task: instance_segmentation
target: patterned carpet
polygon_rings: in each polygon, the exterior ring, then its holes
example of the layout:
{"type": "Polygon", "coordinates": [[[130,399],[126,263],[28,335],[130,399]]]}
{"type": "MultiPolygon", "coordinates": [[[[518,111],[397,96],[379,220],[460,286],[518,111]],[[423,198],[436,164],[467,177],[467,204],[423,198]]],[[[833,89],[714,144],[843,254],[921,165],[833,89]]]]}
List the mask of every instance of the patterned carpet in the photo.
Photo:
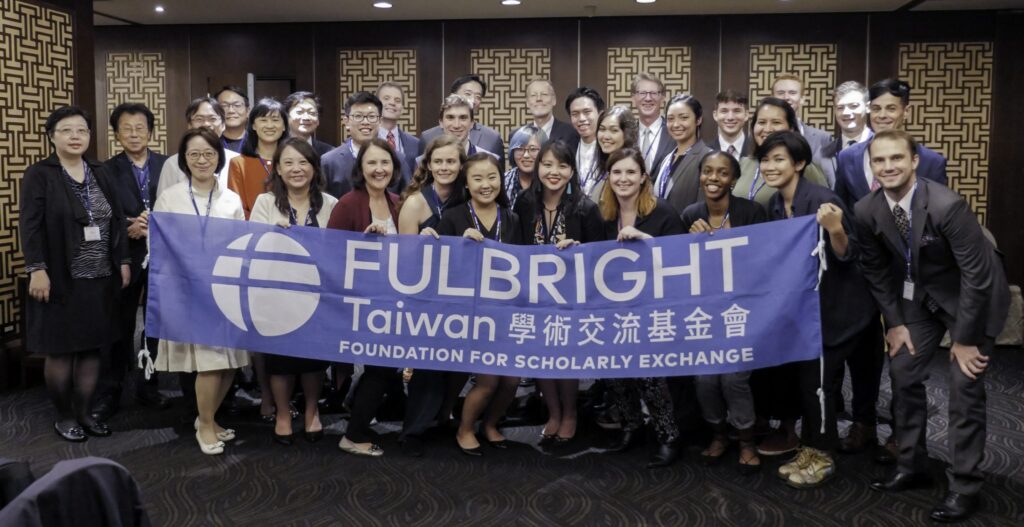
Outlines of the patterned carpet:
{"type": "MultiPolygon", "coordinates": [[[[328,436],[316,445],[300,440],[289,448],[272,443],[270,427],[242,417],[222,419],[222,423],[238,429],[239,438],[223,456],[207,457],[199,452],[190,425],[184,425],[179,410],[152,412],[130,404],[111,422],[115,436],[76,445],[60,441],[52,431],[52,410],[42,388],[0,395],[0,457],[28,460],[38,477],[60,460],[89,455],[111,458],[127,467],[140,484],[146,506],[155,525],[382,525],[421,526],[474,525],[729,525],[899,526],[929,524],[928,512],[945,491],[947,364],[937,359],[929,382],[931,473],[940,482],[935,488],[884,496],[868,489],[868,481],[886,471],[865,456],[840,457],[837,476],[821,489],[800,492],[784,486],[771,472],[780,460],[767,460],[765,470],[752,477],[741,477],[734,468],[735,453],[730,452],[722,466],[707,468],[698,462],[699,447],[689,446],[684,459],[669,469],[646,470],[644,448],[615,456],[587,446],[602,444],[600,434],[582,430],[574,448],[553,456],[534,447],[539,427],[506,428],[506,433],[516,444],[507,451],[488,449],[483,459],[463,456],[449,437],[429,441],[426,458],[404,458],[396,442],[398,423],[377,425],[387,455],[374,459],[356,458],[335,448],[346,423],[335,416],[325,416],[328,436]]],[[[988,378],[989,422],[983,509],[968,525],[1007,526],[1024,524],[1024,354],[1018,349],[1002,349],[995,355],[988,378]]]]}

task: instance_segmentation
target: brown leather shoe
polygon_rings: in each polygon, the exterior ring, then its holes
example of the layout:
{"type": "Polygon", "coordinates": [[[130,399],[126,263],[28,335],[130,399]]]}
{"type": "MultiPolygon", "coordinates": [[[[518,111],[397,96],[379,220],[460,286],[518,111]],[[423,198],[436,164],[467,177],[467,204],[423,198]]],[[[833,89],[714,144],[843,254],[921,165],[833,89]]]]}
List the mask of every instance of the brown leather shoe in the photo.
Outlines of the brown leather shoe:
{"type": "Polygon", "coordinates": [[[842,439],[839,446],[839,451],[846,454],[850,454],[862,452],[867,448],[877,446],[877,435],[875,426],[857,422],[850,427],[847,437],[842,439]]]}

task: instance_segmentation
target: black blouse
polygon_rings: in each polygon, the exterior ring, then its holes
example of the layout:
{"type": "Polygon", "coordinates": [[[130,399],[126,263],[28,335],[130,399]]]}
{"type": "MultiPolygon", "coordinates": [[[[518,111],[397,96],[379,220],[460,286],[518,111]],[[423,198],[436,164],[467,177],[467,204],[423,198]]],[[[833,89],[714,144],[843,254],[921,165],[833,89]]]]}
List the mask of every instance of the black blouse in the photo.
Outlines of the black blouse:
{"type": "MultiPolygon", "coordinates": [[[[634,227],[648,235],[655,237],[682,234],[688,232],[683,227],[683,223],[677,211],[664,200],[658,198],[656,208],[645,216],[638,216],[635,222],[634,227]]],[[[605,240],[616,240],[619,232],[618,218],[605,221],[605,240]]]]}
{"type": "MultiPolygon", "coordinates": [[[[477,227],[471,214],[468,203],[463,203],[445,210],[436,228],[437,234],[449,236],[463,236],[466,230],[477,227]]],[[[499,206],[499,212],[501,219],[501,233],[498,241],[518,245],[523,244],[521,230],[518,217],[515,212],[499,206]]],[[[497,226],[497,220],[489,229],[481,229],[482,234],[487,238],[492,240],[496,238],[494,230],[497,226]]]]}
{"type": "MultiPolygon", "coordinates": [[[[586,243],[606,240],[605,235],[603,221],[597,205],[586,196],[581,196],[577,203],[560,205],[565,224],[565,235],[567,239],[575,240],[581,243],[586,243]]],[[[535,196],[531,194],[525,194],[520,196],[513,209],[519,218],[521,229],[521,236],[524,244],[534,244],[537,223],[544,221],[538,210],[535,196]]]]}
{"type": "MultiPolygon", "coordinates": [[[[741,197],[729,196],[728,211],[730,227],[738,227],[762,223],[768,221],[766,210],[760,204],[741,197]]],[[[706,200],[691,204],[685,209],[681,216],[685,229],[688,233],[694,223],[699,219],[709,221],[710,215],[706,200]]]]}

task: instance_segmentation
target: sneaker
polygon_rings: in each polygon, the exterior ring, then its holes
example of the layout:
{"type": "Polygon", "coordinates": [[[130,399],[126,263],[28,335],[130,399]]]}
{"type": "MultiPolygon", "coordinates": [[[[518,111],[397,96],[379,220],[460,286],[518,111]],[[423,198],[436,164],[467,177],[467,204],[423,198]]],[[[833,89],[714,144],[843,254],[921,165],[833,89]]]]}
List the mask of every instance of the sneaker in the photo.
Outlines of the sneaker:
{"type": "Polygon", "coordinates": [[[789,474],[786,483],[791,487],[799,489],[805,489],[816,488],[827,482],[835,474],[835,465],[833,460],[830,455],[822,451],[805,447],[805,450],[810,452],[807,458],[807,463],[796,471],[789,474]]]}
{"type": "Polygon", "coordinates": [[[783,480],[788,480],[789,476],[807,466],[810,461],[811,453],[813,449],[807,448],[799,448],[796,455],[791,459],[779,467],[776,474],[783,480]]]}

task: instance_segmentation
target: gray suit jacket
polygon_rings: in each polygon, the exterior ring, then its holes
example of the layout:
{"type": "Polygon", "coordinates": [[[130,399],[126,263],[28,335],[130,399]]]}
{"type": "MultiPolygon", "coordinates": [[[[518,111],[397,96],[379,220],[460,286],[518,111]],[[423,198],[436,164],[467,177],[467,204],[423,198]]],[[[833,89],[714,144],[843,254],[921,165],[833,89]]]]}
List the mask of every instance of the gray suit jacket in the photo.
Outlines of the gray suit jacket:
{"type": "Polygon", "coordinates": [[[700,187],[699,176],[699,168],[700,160],[708,153],[712,151],[702,140],[698,140],[693,146],[690,151],[672,170],[670,174],[672,187],[665,199],[677,212],[681,212],[690,205],[702,199],[703,193],[700,187]]]}
{"type": "Polygon", "coordinates": [[[829,143],[833,140],[832,135],[825,131],[809,125],[800,121],[802,129],[803,135],[809,144],[811,148],[812,155],[817,153],[829,143]]]}
{"type": "MultiPolygon", "coordinates": [[[[498,132],[491,128],[483,125],[478,122],[474,122],[473,127],[470,132],[469,139],[471,143],[498,156],[501,172],[505,173],[505,145],[498,132]]],[[[436,126],[421,133],[419,146],[418,155],[422,154],[430,141],[439,136],[444,132],[440,126],[436,126]]]]}
{"type": "Polygon", "coordinates": [[[930,316],[925,301],[926,295],[956,319],[950,335],[954,342],[970,345],[982,345],[987,337],[994,338],[1002,331],[1008,311],[1010,298],[1003,265],[994,247],[984,236],[977,219],[964,199],[957,193],[938,183],[917,177],[917,188],[911,204],[911,272],[915,286],[912,301],[902,297],[906,265],[905,246],[896,226],[894,216],[881,189],[867,195],[854,206],[864,275],[882,311],[888,328],[925,319],[930,316]]]}

